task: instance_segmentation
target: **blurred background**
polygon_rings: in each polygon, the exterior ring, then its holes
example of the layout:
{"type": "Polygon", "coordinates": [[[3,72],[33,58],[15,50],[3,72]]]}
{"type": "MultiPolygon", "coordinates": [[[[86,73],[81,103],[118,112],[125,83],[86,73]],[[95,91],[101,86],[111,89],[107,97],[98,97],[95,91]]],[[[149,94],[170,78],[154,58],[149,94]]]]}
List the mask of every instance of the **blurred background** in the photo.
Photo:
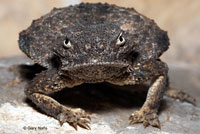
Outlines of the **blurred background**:
{"type": "MultiPolygon", "coordinates": [[[[165,61],[172,65],[176,65],[178,64],[182,66],[189,65],[189,66],[200,67],[200,0],[122,0],[82,0],[82,2],[102,2],[102,3],[106,2],[108,3],[126,7],[133,7],[139,12],[150,18],[154,19],[157,24],[163,29],[167,31],[170,39],[171,44],[170,48],[162,57],[165,61]]],[[[77,4],[81,2],[81,0],[18,0],[0,0],[0,58],[9,57],[19,55],[25,55],[18,49],[18,33],[29,26],[34,18],[36,19],[43,15],[47,13],[54,7],[62,7],[73,4],[77,4]]]]}

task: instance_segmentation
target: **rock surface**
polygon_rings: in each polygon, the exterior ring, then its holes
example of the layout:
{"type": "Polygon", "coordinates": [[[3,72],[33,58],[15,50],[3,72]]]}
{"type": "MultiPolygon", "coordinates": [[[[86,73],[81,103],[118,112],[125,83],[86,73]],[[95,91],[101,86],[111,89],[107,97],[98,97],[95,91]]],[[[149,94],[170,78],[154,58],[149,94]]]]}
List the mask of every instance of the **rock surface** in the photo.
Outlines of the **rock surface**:
{"type": "MultiPolygon", "coordinates": [[[[184,90],[197,98],[197,106],[194,106],[188,103],[182,103],[167,97],[165,97],[161,105],[159,116],[162,125],[161,130],[156,128],[150,127],[144,128],[142,124],[130,125],[128,123],[128,116],[134,111],[140,108],[145,98],[145,93],[136,93],[131,90],[126,90],[132,88],[129,86],[123,87],[124,91],[120,88],[106,84],[101,84],[83,85],[73,89],[65,90],[60,93],[55,94],[55,97],[61,102],[67,105],[71,105],[75,107],[81,107],[91,113],[92,120],[91,125],[91,130],[85,130],[79,127],[77,132],[66,123],[61,127],[57,120],[44,114],[38,109],[28,100],[26,98],[23,91],[25,85],[28,81],[28,78],[20,83],[19,70],[21,75],[27,78],[28,73],[30,77],[29,69],[24,66],[17,67],[12,65],[21,64],[28,64],[32,63],[25,57],[17,57],[15,58],[0,59],[0,134],[12,134],[16,133],[25,134],[29,133],[34,134],[46,134],[63,133],[72,134],[70,133],[85,134],[87,133],[92,134],[143,134],[149,133],[156,134],[168,134],[172,133],[179,134],[197,134],[200,130],[200,99],[198,98],[200,94],[200,73],[198,68],[169,65],[170,69],[169,75],[170,75],[171,86],[180,89],[184,90]]],[[[138,88],[145,89],[137,86],[133,88],[138,88]]]]}

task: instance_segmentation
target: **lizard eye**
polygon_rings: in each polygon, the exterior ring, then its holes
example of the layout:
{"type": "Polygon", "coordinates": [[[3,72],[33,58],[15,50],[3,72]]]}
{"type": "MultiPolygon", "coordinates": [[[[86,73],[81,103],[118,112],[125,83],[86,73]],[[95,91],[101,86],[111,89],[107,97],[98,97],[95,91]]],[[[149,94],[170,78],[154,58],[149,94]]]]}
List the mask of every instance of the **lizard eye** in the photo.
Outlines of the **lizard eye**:
{"type": "Polygon", "coordinates": [[[72,46],[70,41],[67,37],[65,41],[64,39],[64,47],[69,49],[69,48],[73,47],[72,46]]]}
{"type": "Polygon", "coordinates": [[[116,44],[120,46],[124,45],[125,41],[124,36],[123,38],[122,33],[120,33],[117,39],[117,40],[116,44]]]}

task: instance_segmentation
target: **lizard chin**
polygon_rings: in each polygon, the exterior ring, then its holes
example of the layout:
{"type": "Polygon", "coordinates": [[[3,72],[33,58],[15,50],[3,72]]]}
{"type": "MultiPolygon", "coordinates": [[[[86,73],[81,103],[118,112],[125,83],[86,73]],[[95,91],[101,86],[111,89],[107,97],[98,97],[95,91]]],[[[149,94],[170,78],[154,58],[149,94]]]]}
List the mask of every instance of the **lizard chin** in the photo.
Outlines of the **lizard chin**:
{"type": "Polygon", "coordinates": [[[120,63],[99,63],[93,64],[95,63],[88,63],[90,64],[78,65],[71,67],[66,68],[62,68],[62,70],[66,71],[69,77],[72,78],[81,80],[87,83],[90,83],[103,82],[110,79],[118,77],[123,74],[126,73],[128,68],[128,64],[120,63]]]}

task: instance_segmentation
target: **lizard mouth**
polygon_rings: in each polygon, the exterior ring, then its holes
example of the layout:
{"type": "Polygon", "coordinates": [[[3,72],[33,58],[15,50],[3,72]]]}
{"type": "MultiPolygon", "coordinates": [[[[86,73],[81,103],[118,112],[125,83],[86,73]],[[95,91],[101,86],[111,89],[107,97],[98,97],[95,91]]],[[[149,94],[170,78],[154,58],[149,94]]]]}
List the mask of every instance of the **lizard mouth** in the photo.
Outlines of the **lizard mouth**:
{"type": "Polygon", "coordinates": [[[110,67],[121,68],[126,67],[129,65],[126,63],[122,63],[108,62],[102,62],[98,63],[89,63],[81,64],[77,64],[73,66],[65,67],[63,67],[60,69],[70,71],[82,68],[89,67],[96,68],[97,66],[97,68],[101,66],[104,67],[102,66],[106,67],[110,67]]]}
{"type": "Polygon", "coordinates": [[[100,63],[90,63],[78,65],[67,67],[61,68],[62,70],[67,72],[68,75],[72,78],[74,78],[82,80],[85,82],[91,82],[89,83],[96,82],[102,82],[106,80],[118,77],[126,72],[129,65],[124,63],[118,63],[106,62],[102,62],[100,63]]]}

